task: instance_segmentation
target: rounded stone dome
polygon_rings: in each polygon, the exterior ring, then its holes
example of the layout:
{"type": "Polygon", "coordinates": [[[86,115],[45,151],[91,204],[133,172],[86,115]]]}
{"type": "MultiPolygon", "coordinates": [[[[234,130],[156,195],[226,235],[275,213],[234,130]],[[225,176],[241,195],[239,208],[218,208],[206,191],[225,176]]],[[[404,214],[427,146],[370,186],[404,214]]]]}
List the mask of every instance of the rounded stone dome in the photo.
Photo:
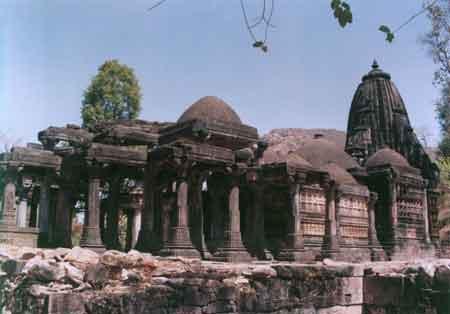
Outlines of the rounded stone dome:
{"type": "Polygon", "coordinates": [[[389,148],[383,148],[374,153],[371,157],[369,157],[366,163],[366,167],[369,168],[386,165],[391,165],[401,167],[411,167],[407,160],[403,156],[397,152],[389,148]]]}
{"type": "Polygon", "coordinates": [[[180,117],[177,122],[180,123],[195,119],[209,122],[212,121],[217,121],[236,124],[242,124],[241,120],[237,114],[229,105],[219,98],[214,96],[205,96],[200,99],[190,106],[180,117]]]}
{"type": "Polygon", "coordinates": [[[358,185],[358,183],[352,175],[344,169],[335,163],[329,163],[324,165],[319,169],[328,173],[329,173],[331,179],[337,183],[343,185],[358,185]]]}
{"type": "Polygon", "coordinates": [[[299,155],[312,164],[313,167],[317,168],[330,163],[334,163],[344,169],[360,168],[359,164],[349,155],[342,149],[337,146],[336,144],[322,138],[314,138],[306,141],[296,152],[299,155]]]}

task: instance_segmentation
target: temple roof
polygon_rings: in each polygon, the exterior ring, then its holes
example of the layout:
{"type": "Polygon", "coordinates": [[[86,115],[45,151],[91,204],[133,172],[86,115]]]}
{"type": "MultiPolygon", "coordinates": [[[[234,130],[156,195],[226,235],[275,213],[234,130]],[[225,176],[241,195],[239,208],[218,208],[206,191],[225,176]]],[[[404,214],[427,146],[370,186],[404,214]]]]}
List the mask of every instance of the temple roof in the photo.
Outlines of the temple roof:
{"type": "Polygon", "coordinates": [[[391,80],[391,76],[379,68],[378,64],[375,60],[372,66],[372,70],[362,77],[362,81],[355,92],[351,105],[348,122],[347,133],[346,151],[350,152],[355,148],[365,149],[367,148],[369,155],[386,146],[390,147],[401,152],[407,138],[412,130],[404,102],[396,86],[391,80]]]}
{"type": "Polygon", "coordinates": [[[315,138],[305,141],[303,146],[299,148],[296,152],[315,167],[319,168],[324,165],[331,163],[334,163],[344,169],[349,169],[356,168],[360,167],[358,163],[349,155],[342,149],[337,146],[336,144],[322,138],[315,138]]]}
{"type": "Polygon", "coordinates": [[[389,80],[390,80],[391,77],[389,73],[385,72],[381,69],[380,69],[377,61],[375,60],[374,59],[372,66],[372,70],[362,77],[362,81],[365,81],[369,79],[383,78],[389,80]]]}
{"type": "Polygon", "coordinates": [[[410,166],[421,170],[422,175],[430,181],[432,185],[436,186],[439,176],[439,170],[430,159],[411,126],[405,104],[390,75],[379,68],[378,63],[374,61],[371,71],[362,77],[362,81],[359,85],[354,95],[350,110],[347,130],[346,151],[351,154],[366,162],[374,154],[386,147],[404,156],[410,166]]]}
{"type": "Polygon", "coordinates": [[[331,179],[337,183],[341,185],[345,184],[346,185],[358,185],[357,181],[355,179],[351,174],[341,167],[335,163],[329,163],[323,166],[319,169],[328,173],[329,173],[331,179]]]}
{"type": "Polygon", "coordinates": [[[366,163],[366,167],[371,168],[379,166],[388,165],[400,167],[404,167],[406,168],[411,167],[407,160],[403,156],[397,152],[389,148],[383,148],[375,153],[368,159],[366,163]]]}
{"type": "Polygon", "coordinates": [[[191,120],[200,120],[208,122],[215,121],[226,122],[224,123],[242,124],[241,120],[237,114],[229,105],[219,98],[214,96],[205,96],[200,99],[190,106],[180,117],[177,122],[180,123],[185,122],[191,120]]]}
{"type": "Polygon", "coordinates": [[[310,162],[309,162],[303,158],[298,154],[294,152],[288,152],[287,154],[282,151],[273,149],[274,145],[265,151],[263,155],[262,164],[266,164],[285,163],[292,167],[305,168],[313,168],[310,162]]]}

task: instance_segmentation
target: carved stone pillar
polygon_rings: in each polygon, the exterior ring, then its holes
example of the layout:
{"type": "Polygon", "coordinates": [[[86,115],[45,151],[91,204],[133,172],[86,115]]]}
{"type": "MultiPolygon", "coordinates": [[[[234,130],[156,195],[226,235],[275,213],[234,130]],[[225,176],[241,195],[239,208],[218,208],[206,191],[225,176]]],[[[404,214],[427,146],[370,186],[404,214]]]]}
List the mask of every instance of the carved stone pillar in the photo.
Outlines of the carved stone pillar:
{"type": "Polygon", "coordinates": [[[47,247],[49,243],[49,220],[50,198],[51,189],[50,186],[50,178],[46,175],[40,183],[40,196],[39,207],[38,220],[39,232],[38,243],[39,247],[47,247]]]}
{"type": "Polygon", "coordinates": [[[16,217],[16,221],[17,227],[23,228],[27,227],[27,217],[28,199],[27,192],[29,192],[25,190],[20,193],[19,199],[19,203],[17,207],[16,217]]]}
{"type": "Polygon", "coordinates": [[[424,227],[424,239],[426,244],[431,244],[430,231],[429,217],[428,200],[428,195],[426,187],[425,186],[423,193],[423,202],[422,200],[423,205],[423,209],[424,227]]]}
{"type": "Polygon", "coordinates": [[[186,173],[183,170],[183,174],[178,176],[176,184],[176,194],[177,200],[175,210],[171,224],[169,236],[169,241],[165,243],[163,248],[161,251],[161,255],[168,255],[181,256],[193,258],[199,258],[200,254],[198,250],[194,248],[190,234],[188,216],[189,218],[189,211],[188,192],[189,186],[186,173]]]}
{"type": "Polygon", "coordinates": [[[397,192],[398,186],[397,182],[393,179],[391,179],[389,183],[390,203],[390,217],[389,217],[391,224],[390,237],[390,241],[389,239],[388,244],[394,251],[394,249],[397,245],[398,239],[398,219],[397,192]]]}
{"type": "Polygon", "coordinates": [[[210,214],[210,221],[209,230],[211,241],[212,251],[216,251],[218,247],[222,246],[223,240],[223,233],[224,229],[223,224],[224,224],[223,213],[224,210],[222,202],[223,190],[221,184],[222,181],[217,178],[213,179],[211,177],[208,183],[208,191],[210,202],[209,206],[210,214]]]}
{"type": "Polygon", "coordinates": [[[110,188],[108,202],[107,213],[106,217],[107,223],[105,235],[106,241],[106,245],[107,249],[113,249],[117,250],[120,249],[119,236],[119,206],[120,188],[121,178],[117,175],[113,175],[110,181],[110,188]]]}
{"type": "Polygon", "coordinates": [[[289,190],[290,206],[288,214],[287,228],[286,243],[286,247],[281,250],[277,259],[283,260],[300,261],[310,261],[314,259],[312,254],[304,249],[304,242],[301,218],[300,214],[301,208],[301,190],[306,178],[306,177],[290,177],[289,190]]]}
{"type": "Polygon", "coordinates": [[[149,162],[145,169],[144,180],[144,208],[141,217],[141,226],[137,242],[135,247],[138,250],[146,252],[154,252],[160,248],[161,242],[160,236],[155,231],[155,194],[157,193],[156,180],[156,166],[151,162],[149,162]]]}
{"type": "Polygon", "coordinates": [[[223,261],[238,262],[248,261],[253,260],[244,245],[243,246],[240,225],[240,218],[239,195],[240,191],[239,186],[239,177],[234,175],[230,180],[228,198],[228,207],[227,216],[225,220],[224,240],[223,242],[214,255],[214,259],[223,261]]]}
{"type": "Polygon", "coordinates": [[[16,186],[15,181],[16,181],[14,173],[8,168],[5,180],[6,184],[3,193],[3,208],[2,217],[0,221],[1,225],[9,227],[16,227],[16,186]]]}
{"type": "Polygon", "coordinates": [[[105,250],[101,240],[100,231],[99,221],[100,217],[100,178],[99,169],[94,168],[89,171],[88,194],[88,205],[87,212],[85,213],[83,230],[81,239],[80,246],[101,252],[105,250]]]}
{"type": "Polygon", "coordinates": [[[326,228],[324,257],[327,257],[335,259],[340,257],[338,256],[340,249],[340,241],[339,236],[336,206],[337,186],[334,182],[329,182],[325,185],[326,189],[326,228]]]}
{"type": "Polygon", "coordinates": [[[175,208],[175,204],[176,194],[172,190],[170,185],[165,192],[160,191],[159,197],[160,211],[160,218],[159,216],[160,223],[159,228],[160,226],[160,233],[162,242],[165,243],[169,241],[170,228],[172,212],[175,208]]]}
{"type": "Polygon", "coordinates": [[[203,200],[202,189],[204,177],[201,173],[197,173],[192,177],[190,182],[191,190],[190,194],[192,198],[189,204],[191,204],[191,214],[190,216],[191,220],[190,222],[191,232],[194,236],[194,243],[197,249],[200,251],[202,258],[206,259],[210,259],[211,255],[206,245],[204,225],[204,215],[203,200]]]}
{"type": "Polygon", "coordinates": [[[74,199],[72,193],[72,188],[70,185],[61,182],[58,189],[57,194],[56,204],[55,221],[54,231],[53,246],[58,247],[63,247],[68,248],[72,247],[71,235],[72,227],[72,211],[74,204],[74,199]]]}
{"type": "Polygon", "coordinates": [[[378,199],[378,194],[374,192],[370,192],[368,203],[368,224],[369,222],[368,231],[368,236],[369,244],[371,251],[371,259],[374,261],[382,261],[386,260],[386,255],[382,247],[379,242],[377,234],[376,225],[376,216],[375,212],[376,208],[376,203],[378,199]]]}

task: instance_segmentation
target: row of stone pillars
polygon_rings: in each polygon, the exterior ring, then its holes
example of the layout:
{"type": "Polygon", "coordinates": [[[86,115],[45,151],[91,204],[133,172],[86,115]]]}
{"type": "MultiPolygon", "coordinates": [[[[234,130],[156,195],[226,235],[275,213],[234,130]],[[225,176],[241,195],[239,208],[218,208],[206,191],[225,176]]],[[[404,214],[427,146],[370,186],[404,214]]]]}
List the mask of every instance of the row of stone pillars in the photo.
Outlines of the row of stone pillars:
{"type": "MultiPolygon", "coordinates": [[[[176,255],[188,257],[196,257],[211,258],[206,246],[203,211],[201,197],[201,189],[202,179],[192,179],[188,180],[187,176],[179,176],[176,182],[176,202],[174,219],[171,223],[168,239],[165,243],[150,245],[153,241],[162,241],[156,229],[155,218],[155,189],[154,174],[148,169],[146,182],[145,197],[145,207],[142,219],[142,228],[140,234],[139,248],[144,250],[162,248],[157,252],[163,255],[176,255]],[[195,221],[189,222],[190,212],[195,221]],[[190,202],[189,197],[194,197],[194,201],[190,202]]],[[[227,179],[227,206],[223,223],[217,223],[216,219],[221,219],[218,206],[218,192],[214,183],[207,187],[212,196],[210,209],[212,213],[211,234],[217,245],[213,259],[227,261],[247,261],[253,259],[243,242],[241,228],[241,215],[239,206],[240,188],[238,176],[231,176],[227,179]],[[216,230],[220,225],[222,230],[216,230]]],[[[287,244],[279,253],[278,259],[287,260],[310,260],[314,257],[309,250],[305,250],[304,244],[301,215],[301,192],[305,183],[305,177],[295,177],[289,185],[290,205],[286,236],[287,244]]],[[[253,217],[246,231],[247,236],[245,240],[250,244],[252,253],[261,259],[271,258],[270,254],[266,248],[264,226],[264,208],[261,185],[251,182],[250,187],[252,198],[247,214],[253,217]]],[[[337,206],[339,199],[336,185],[331,182],[326,186],[326,233],[325,246],[323,250],[325,256],[335,257],[339,254],[340,246],[339,224],[337,206]]],[[[369,246],[379,248],[375,225],[375,194],[371,194],[371,199],[369,203],[369,246]]]]}
{"type": "MultiPolygon", "coordinates": [[[[202,190],[203,176],[189,177],[184,174],[178,176],[176,183],[176,199],[175,218],[170,227],[169,237],[159,253],[166,255],[176,255],[207,258],[211,257],[206,246],[202,202],[202,190]],[[195,247],[190,233],[196,234],[195,242],[200,244],[195,247]],[[189,222],[189,211],[194,213],[195,219],[189,222]],[[195,201],[190,201],[190,196],[195,201]]],[[[232,175],[227,178],[228,199],[223,230],[217,231],[219,223],[212,223],[215,241],[222,232],[214,258],[219,260],[234,261],[250,260],[251,256],[243,244],[241,232],[241,217],[239,205],[240,192],[239,175],[232,175]]],[[[141,218],[138,211],[130,212],[128,218],[128,231],[127,248],[132,248],[137,239],[137,231],[142,219],[142,227],[139,235],[140,249],[145,249],[158,247],[157,241],[162,240],[155,234],[155,174],[152,168],[147,167],[144,192],[144,203],[145,209],[141,218]]],[[[292,180],[289,186],[290,208],[287,229],[287,245],[279,254],[278,258],[285,260],[306,260],[311,258],[310,252],[305,251],[303,237],[301,215],[301,193],[305,180],[300,177],[292,180]]],[[[104,249],[100,233],[100,176],[98,171],[90,171],[88,190],[88,204],[80,245],[100,252],[104,249]]],[[[73,202],[69,185],[60,183],[57,193],[55,219],[52,233],[53,245],[67,247],[71,247],[71,222],[73,202]]],[[[253,195],[251,205],[248,210],[254,219],[248,227],[248,241],[257,253],[258,257],[263,259],[269,257],[264,238],[264,210],[262,202],[262,188],[253,182],[250,186],[253,195]]],[[[339,252],[339,230],[336,209],[336,187],[333,183],[327,187],[326,247],[324,252],[332,257],[339,252]]],[[[51,207],[49,180],[45,179],[40,183],[39,226],[41,239],[47,240],[50,232],[49,211],[51,207]]],[[[118,204],[120,179],[116,176],[111,182],[110,213],[107,224],[111,239],[117,239],[118,213],[118,204]]],[[[14,210],[10,203],[14,201],[15,184],[9,180],[5,189],[5,210],[3,218],[5,222],[14,218],[14,210]]],[[[379,246],[376,234],[373,196],[369,208],[369,238],[371,246],[379,246]]],[[[217,202],[218,194],[214,195],[214,186],[210,187],[213,197],[213,219],[219,219],[217,202]]],[[[396,211],[393,203],[392,211],[394,220],[396,211]]],[[[27,206],[20,202],[19,208],[27,206]]],[[[108,246],[114,245],[111,241],[108,246]]],[[[23,221],[23,217],[17,220],[23,221]]]]}
{"type": "MultiPolygon", "coordinates": [[[[84,218],[84,222],[82,234],[80,242],[80,246],[100,252],[105,250],[105,248],[112,249],[120,249],[119,236],[119,204],[121,177],[118,175],[112,176],[110,182],[110,191],[108,200],[106,202],[106,223],[103,242],[101,234],[101,221],[103,224],[105,216],[101,214],[100,208],[101,202],[101,177],[98,169],[93,168],[89,171],[88,186],[87,207],[84,218]]],[[[130,250],[136,245],[139,231],[141,227],[141,210],[135,207],[133,210],[129,209],[126,211],[127,217],[127,233],[125,249],[130,250]]]]}

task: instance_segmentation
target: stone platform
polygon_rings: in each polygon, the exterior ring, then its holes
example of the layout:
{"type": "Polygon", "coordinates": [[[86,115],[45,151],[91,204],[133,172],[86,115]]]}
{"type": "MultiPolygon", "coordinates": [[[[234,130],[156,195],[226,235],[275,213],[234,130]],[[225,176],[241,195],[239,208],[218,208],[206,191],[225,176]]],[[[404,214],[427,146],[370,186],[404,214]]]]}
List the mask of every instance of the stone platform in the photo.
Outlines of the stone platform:
{"type": "Polygon", "coordinates": [[[37,247],[37,245],[39,230],[38,228],[34,228],[24,227],[24,228],[13,226],[9,226],[0,224],[0,245],[10,245],[28,247],[37,247]]]}
{"type": "Polygon", "coordinates": [[[127,253],[108,251],[100,255],[89,250],[79,248],[47,250],[5,246],[0,249],[1,268],[3,272],[0,277],[0,302],[4,313],[45,313],[52,314],[73,313],[80,314],[145,313],[156,314],[185,313],[206,314],[221,313],[320,314],[384,314],[393,313],[424,314],[439,314],[450,313],[450,259],[434,259],[411,262],[384,262],[353,264],[327,260],[313,264],[302,264],[283,262],[257,262],[242,264],[222,263],[172,257],[156,257],[135,251],[127,253]]]}

